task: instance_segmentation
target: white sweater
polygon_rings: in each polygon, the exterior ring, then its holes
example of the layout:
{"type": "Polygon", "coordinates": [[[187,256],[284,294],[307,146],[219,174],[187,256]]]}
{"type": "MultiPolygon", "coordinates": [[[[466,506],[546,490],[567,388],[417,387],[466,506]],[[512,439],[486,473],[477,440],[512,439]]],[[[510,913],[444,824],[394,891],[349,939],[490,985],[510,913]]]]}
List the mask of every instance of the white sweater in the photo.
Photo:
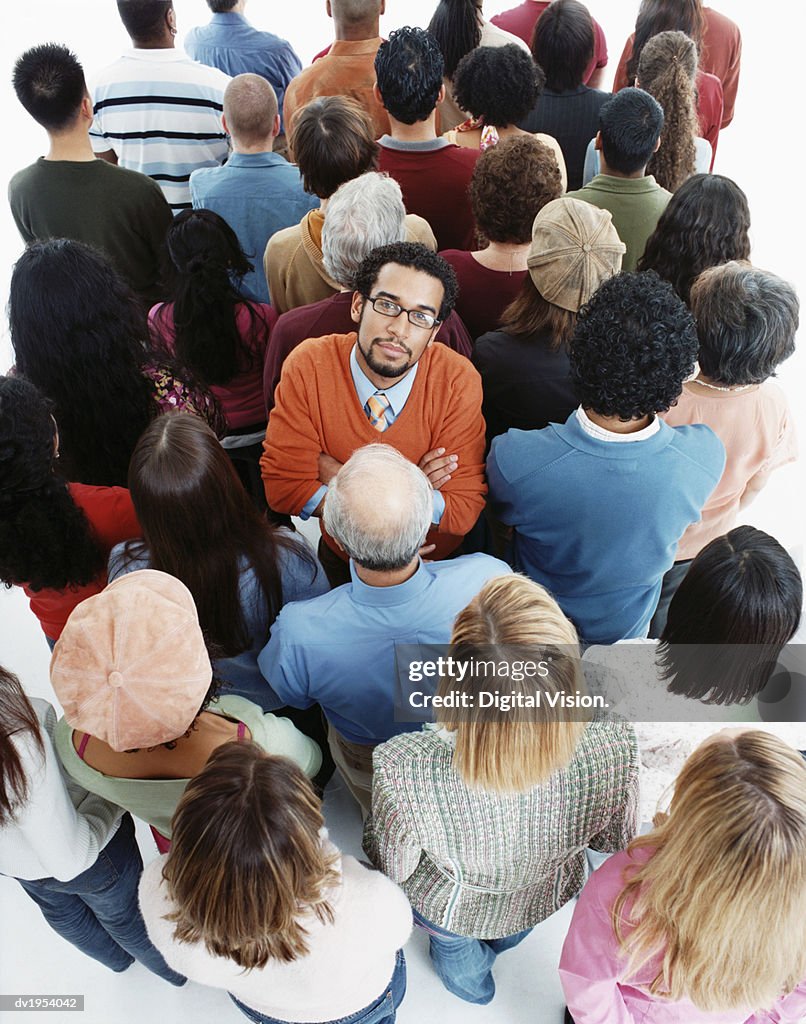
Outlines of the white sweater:
{"type": "Polygon", "coordinates": [[[290,963],[270,960],[265,967],[245,971],[231,959],[211,955],[202,943],[185,944],[174,939],[174,925],[164,917],[174,909],[161,878],[165,855],[145,867],[139,886],[140,905],[150,939],[171,967],[197,982],[229,991],[244,1004],[265,1015],[289,1022],[327,1022],[355,1013],[376,1001],[384,992],[393,975],[396,951],[404,945],[411,933],[412,919],[409,903],[399,888],[382,874],[362,866],[354,857],[341,856],[341,883],[327,896],[335,914],[333,923],[324,925],[312,915],[305,922],[309,954],[290,963]]]}
{"type": "Polygon", "coordinates": [[[94,864],[100,852],[116,832],[124,810],[104,799],[88,792],[66,775],[52,745],[52,735],[56,722],[56,714],[49,702],[35,698],[30,700],[41,725],[44,758],[30,734],[15,736],[12,740],[19,754],[28,783],[28,797],[24,806],[18,810],[11,822],[0,828],[0,874],[26,880],[53,877],[63,882],[72,879],[94,864]]]}

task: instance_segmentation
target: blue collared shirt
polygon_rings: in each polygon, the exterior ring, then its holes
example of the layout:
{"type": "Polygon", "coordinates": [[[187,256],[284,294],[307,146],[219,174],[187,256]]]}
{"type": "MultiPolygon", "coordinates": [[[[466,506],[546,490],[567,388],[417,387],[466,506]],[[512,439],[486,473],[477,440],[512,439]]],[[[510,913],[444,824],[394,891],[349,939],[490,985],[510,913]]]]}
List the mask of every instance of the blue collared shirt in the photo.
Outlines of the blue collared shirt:
{"type": "Polygon", "coordinates": [[[284,95],[288,84],[303,69],[300,60],[290,43],[272,33],[255,29],[242,14],[234,12],[214,14],[208,25],[190,29],[185,40],[185,50],[191,58],[209,66],[216,67],[233,77],[245,73],[255,73],[265,78],[273,87],[277,96],[279,111],[282,117],[284,95]]]}
{"type": "Polygon", "coordinates": [[[235,232],[254,269],[243,278],[242,290],[247,297],[259,302],[270,303],[270,296],[264,269],[263,257],[269,238],[278,231],[297,224],[311,210],[319,206],[319,199],[304,192],[299,169],[273,152],[246,154],[233,152],[224,166],[195,170],[190,179],[190,190],[193,207],[210,209],[224,218],[235,232]]]}
{"type": "MultiPolygon", "coordinates": [[[[360,404],[364,409],[369,398],[382,391],[389,404],[385,417],[387,423],[390,427],[402,411],[410,395],[416,376],[418,364],[414,365],[402,380],[387,389],[378,389],[366,376],[358,364],[356,353],[357,346],[354,345],[350,355],[350,366],[352,378],[360,404]]],[[[309,519],[327,492],[327,486],[322,484],[301,510],[300,517],[304,520],[309,519]]],[[[439,524],[445,508],[445,499],[439,490],[433,490],[433,524],[439,524]]],[[[379,432],[379,442],[383,441],[383,434],[379,432]]]]}
{"type": "Polygon", "coordinates": [[[395,721],[396,670],[395,665],[395,642],[410,644],[449,644],[455,616],[470,602],[487,580],[512,571],[506,563],[482,553],[440,562],[421,563],[412,578],[392,587],[372,587],[360,580],[351,562],[352,582],[313,599],[286,604],[272,626],[270,641],[258,657],[259,668],[277,697],[277,704],[306,708],[317,701],[337,730],[350,742],[366,744],[383,742],[398,733],[421,728],[419,724],[395,721]]]}

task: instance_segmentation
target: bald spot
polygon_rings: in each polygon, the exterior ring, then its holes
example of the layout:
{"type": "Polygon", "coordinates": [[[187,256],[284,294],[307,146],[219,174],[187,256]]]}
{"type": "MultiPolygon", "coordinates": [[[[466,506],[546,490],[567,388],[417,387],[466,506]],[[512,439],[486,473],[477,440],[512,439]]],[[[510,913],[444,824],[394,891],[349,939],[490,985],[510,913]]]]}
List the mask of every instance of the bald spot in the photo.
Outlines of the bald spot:
{"type": "Polygon", "coordinates": [[[229,131],[232,136],[246,145],[253,146],[266,139],[267,149],[271,148],[268,143],[272,136],[278,109],[277,99],[272,87],[263,77],[253,74],[241,74],[232,79],[225,91],[223,101],[224,113],[229,131]]]}
{"type": "Polygon", "coordinates": [[[353,521],[360,524],[363,534],[382,540],[399,533],[411,518],[414,495],[412,475],[405,468],[390,462],[367,459],[363,465],[351,468],[351,472],[340,483],[343,502],[350,510],[353,521]]]}

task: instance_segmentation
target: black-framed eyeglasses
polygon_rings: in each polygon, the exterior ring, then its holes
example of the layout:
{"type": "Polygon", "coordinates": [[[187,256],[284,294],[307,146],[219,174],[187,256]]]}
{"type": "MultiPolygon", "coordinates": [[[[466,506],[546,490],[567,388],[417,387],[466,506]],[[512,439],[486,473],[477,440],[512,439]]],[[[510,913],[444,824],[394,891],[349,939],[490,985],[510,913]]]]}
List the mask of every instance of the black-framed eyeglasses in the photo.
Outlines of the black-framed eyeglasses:
{"type": "Polygon", "coordinates": [[[390,318],[396,318],[402,313],[406,313],[409,323],[417,327],[428,330],[440,323],[439,318],[420,310],[405,309],[395,302],[383,296],[366,297],[366,301],[370,303],[375,311],[390,318]]]}

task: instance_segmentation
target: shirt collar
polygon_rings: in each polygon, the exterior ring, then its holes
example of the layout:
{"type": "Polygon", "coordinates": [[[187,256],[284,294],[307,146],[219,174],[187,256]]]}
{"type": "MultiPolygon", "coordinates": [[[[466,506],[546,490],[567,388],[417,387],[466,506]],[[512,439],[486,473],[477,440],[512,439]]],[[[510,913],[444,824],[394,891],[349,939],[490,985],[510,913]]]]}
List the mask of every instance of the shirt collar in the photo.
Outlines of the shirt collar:
{"type": "Polygon", "coordinates": [[[414,364],[403,379],[388,389],[379,389],[368,379],[358,364],[356,356],[357,344],[352,347],[350,358],[350,367],[353,381],[360,404],[363,409],[368,399],[381,390],[388,401],[395,418],[400,414],[411,392],[416,375],[418,364],[414,364]]]}
{"type": "Polygon", "coordinates": [[[242,22],[246,23],[246,19],[244,15],[238,12],[229,11],[225,12],[213,13],[212,18],[212,23],[232,23],[237,23],[242,22]]]}
{"type": "Polygon", "coordinates": [[[374,54],[378,49],[383,41],[381,37],[377,37],[367,40],[352,40],[354,41],[340,40],[334,41],[331,46],[328,55],[333,56],[345,56],[367,54],[374,54]]]}
{"type": "Polygon", "coordinates": [[[385,134],[378,140],[380,145],[386,149],[413,152],[425,152],[436,151],[456,145],[443,137],[438,137],[430,140],[416,141],[395,140],[390,134],[385,134]]]}
{"type": "Polygon", "coordinates": [[[380,607],[390,607],[405,604],[417,598],[428,586],[432,577],[427,568],[421,560],[415,573],[407,580],[397,585],[386,587],[369,586],[358,577],[355,567],[354,562],[350,559],[351,587],[351,598],[355,603],[380,607]]]}
{"type": "Polygon", "coordinates": [[[156,49],[142,48],[131,48],[124,52],[123,56],[129,58],[143,61],[154,62],[191,62],[184,51],[174,47],[172,48],[160,48],[156,49]]]}
{"type": "Polygon", "coordinates": [[[660,421],[658,417],[654,417],[646,427],[638,431],[625,434],[610,431],[593,422],[587,415],[581,406],[576,411],[576,417],[583,431],[589,436],[598,440],[617,443],[623,443],[646,440],[655,435],[660,429],[660,421]]]}
{"type": "Polygon", "coordinates": [[[229,156],[227,160],[227,166],[266,166],[288,162],[278,154],[271,151],[267,151],[259,153],[241,153],[233,151],[229,156]]]}

